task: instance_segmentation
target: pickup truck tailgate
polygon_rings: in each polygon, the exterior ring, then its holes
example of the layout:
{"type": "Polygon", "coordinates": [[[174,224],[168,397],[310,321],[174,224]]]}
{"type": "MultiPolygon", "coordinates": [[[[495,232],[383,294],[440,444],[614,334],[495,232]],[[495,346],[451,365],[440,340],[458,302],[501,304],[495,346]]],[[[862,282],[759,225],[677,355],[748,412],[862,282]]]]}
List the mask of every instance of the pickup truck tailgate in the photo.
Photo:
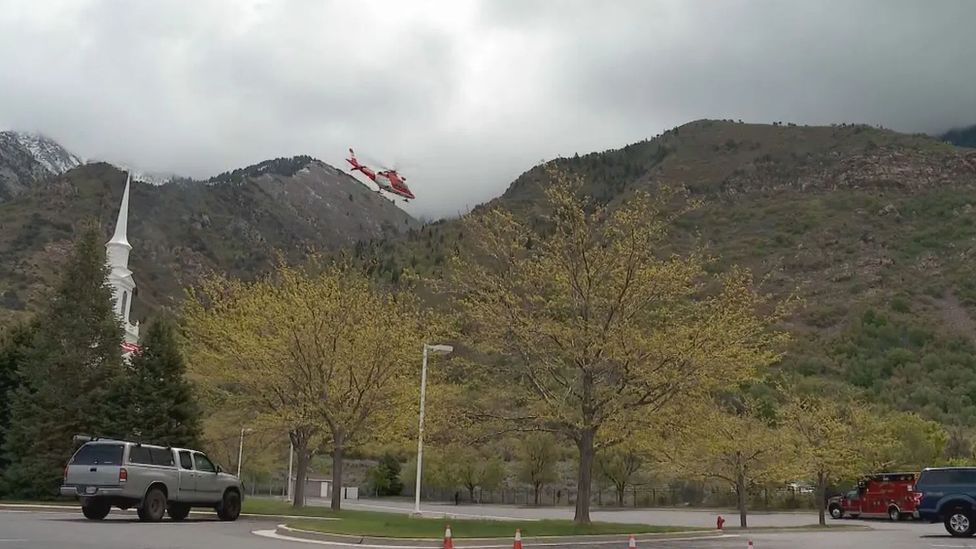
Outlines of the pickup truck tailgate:
{"type": "Polygon", "coordinates": [[[86,444],[74,455],[67,468],[65,481],[65,485],[86,486],[119,486],[119,474],[122,463],[124,446],[120,444],[103,443],[101,444],[86,444]]]}

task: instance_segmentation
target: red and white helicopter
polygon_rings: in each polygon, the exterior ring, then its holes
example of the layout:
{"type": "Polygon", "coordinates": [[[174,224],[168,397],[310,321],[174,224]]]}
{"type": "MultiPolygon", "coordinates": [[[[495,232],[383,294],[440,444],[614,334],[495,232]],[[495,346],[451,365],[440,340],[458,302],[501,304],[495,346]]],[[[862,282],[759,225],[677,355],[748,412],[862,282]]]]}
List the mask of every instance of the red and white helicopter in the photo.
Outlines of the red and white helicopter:
{"type": "Polygon", "coordinates": [[[388,192],[401,197],[407,202],[416,197],[405,183],[406,178],[398,174],[396,169],[385,168],[380,171],[375,171],[370,168],[359,163],[352,148],[349,149],[350,156],[347,160],[352,167],[352,171],[360,171],[377,185],[380,190],[388,192]]]}

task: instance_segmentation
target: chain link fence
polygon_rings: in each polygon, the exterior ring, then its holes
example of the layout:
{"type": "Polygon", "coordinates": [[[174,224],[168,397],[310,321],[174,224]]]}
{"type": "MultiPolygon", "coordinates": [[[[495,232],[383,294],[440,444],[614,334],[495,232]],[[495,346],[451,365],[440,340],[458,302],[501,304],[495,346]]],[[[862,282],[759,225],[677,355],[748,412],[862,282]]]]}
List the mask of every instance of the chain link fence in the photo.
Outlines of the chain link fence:
{"type": "MultiPolygon", "coordinates": [[[[682,507],[735,507],[738,501],[735,492],[727,488],[688,483],[681,485],[638,485],[626,487],[622,495],[616,489],[594,487],[590,502],[597,507],[621,508],[682,507]]],[[[536,504],[534,489],[528,487],[507,487],[495,490],[483,490],[476,488],[473,493],[465,488],[457,489],[429,488],[424,490],[423,497],[425,501],[532,506],[536,504]]],[[[815,494],[808,490],[777,486],[755,488],[749,494],[749,508],[760,510],[774,510],[815,509],[815,494]]],[[[577,493],[574,489],[559,489],[547,487],[540,491],[538,506],[575,506],[577,493]]],[[[407,489],[404,495],[412,496],[412,490],[407,489]]]]}

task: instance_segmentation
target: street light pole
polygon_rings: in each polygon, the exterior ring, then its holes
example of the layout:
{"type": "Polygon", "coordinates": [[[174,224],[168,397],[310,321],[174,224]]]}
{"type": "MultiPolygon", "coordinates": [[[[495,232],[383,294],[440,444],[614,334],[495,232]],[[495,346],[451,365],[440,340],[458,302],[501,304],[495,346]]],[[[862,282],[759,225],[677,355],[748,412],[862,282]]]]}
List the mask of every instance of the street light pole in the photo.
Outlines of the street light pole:
{"type": "Polygon", "coordinates": [[[428,347],[425,342],[423,349],[421,385],[420,392],[419,424],[418,433],[418,442],[417,461],[415,485],[415,504],[414,513],[420,516],[420,498],[423,450],[423,437],[425,406],[425,395],[428,357],[428,347]]]}
{"type": "Polygon", "coordinates": [[[252,429],[242,427],[240,435],[239,454],[237,466],[237,477],[240,478],[241,472],[242,461],[243,451],[243,446],[244,436],[245,432],[252,432],[252,429]]]}
{"type": "Polygon", "coordinates": [[[453,347],[446,345],[429,345],[425,343],[423,347],[422,364],[422,371],[420,393],[417,464],[415,487],[415,502],[414,515],[421,515],[420,503],[422,470],[423,448],[424,421],[425,415],[425,399],[428,356],[429,351],[434,353],[447,354],[453,351],[453,347]]]}
{"type": "Polygon", "coordinates": [[[292,501],[293,494],[292,489],[292,476],[293,456],[294,452],[293,445],[289,434],[289,452],[288,473],[288,477],[286,481],[286,487],[287,501],[292,501]]]}

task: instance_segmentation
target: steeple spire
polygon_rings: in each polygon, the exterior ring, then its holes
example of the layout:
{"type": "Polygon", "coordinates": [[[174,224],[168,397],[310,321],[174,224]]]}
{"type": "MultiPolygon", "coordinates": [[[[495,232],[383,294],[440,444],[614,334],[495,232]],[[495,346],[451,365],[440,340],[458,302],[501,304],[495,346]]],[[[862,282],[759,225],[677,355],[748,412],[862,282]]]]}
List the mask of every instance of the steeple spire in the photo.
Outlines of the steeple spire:
{"type": "Polygon", "coordinates": [[[131,307],[135,289],[135,282],[128,267],[129,254],[132,248],[127,239],[127,230],[129,195],[131,179],[131,174],[127,174],[126,182],[113,236],[106,244],[106,258],[109,269],[108,283],[112,287],[115,299],[115,311],[124,329],[124,344],[136,344],[138,340],[139,328],[138,323],[131,323],[129,319],[131,307]]]}
{"type": "Polygon", "coordinates": [[[108,244],[120,244],[130,249],[132,248],[127,239],[127,224],[129,197],[129,192],[131,177],[131,173],[127,173],[127,177],[120,208],[113,236],[108,244]]]}

